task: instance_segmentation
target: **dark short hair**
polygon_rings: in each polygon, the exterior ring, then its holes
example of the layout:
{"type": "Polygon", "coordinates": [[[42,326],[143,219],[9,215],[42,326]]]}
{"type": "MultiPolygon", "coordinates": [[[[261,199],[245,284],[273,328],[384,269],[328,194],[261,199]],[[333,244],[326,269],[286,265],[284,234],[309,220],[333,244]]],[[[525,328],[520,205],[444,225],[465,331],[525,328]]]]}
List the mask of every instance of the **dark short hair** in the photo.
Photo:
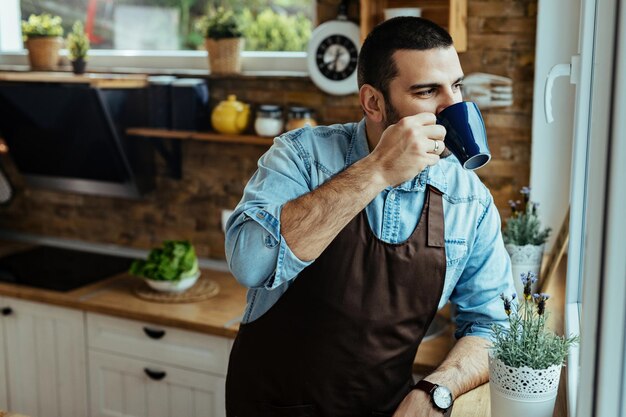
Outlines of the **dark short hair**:
{"type": "Polygon", "coordinates": [[[396,17],[383,22],[376,26],[369,34],[362,45],[358,59],[358,88],[365,84],[369,84],[382,92],[386,100],[388,100],[388,87],[392,79],[397,76],[398,70],[392,55],[398,50],[427,50],[437,48],[447,48],[453,45],[453,41],[449,33],[442,27],[427,19],[416,17],[396,17]]]}

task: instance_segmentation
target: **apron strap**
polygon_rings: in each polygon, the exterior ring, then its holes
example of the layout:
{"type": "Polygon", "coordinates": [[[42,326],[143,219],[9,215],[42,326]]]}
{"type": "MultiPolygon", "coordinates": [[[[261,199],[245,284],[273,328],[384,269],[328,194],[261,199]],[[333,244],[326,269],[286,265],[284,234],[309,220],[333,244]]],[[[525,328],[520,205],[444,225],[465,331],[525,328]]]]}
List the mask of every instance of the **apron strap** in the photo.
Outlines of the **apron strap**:
{"type": "Polygon", "coordinates": [[[436,188],[428,184],[428,192],[427,196],[428,202],[427,245],[430,247],[445,247],[444,238],[444,222],[442,198],[442,193],[436,188]]]}

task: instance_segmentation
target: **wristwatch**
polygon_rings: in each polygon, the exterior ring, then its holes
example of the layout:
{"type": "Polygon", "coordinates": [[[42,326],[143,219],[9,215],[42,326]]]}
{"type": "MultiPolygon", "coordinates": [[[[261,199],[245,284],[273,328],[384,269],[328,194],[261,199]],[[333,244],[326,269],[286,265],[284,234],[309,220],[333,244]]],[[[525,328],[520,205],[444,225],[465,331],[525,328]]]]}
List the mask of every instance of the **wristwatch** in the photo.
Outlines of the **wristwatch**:
{"type": "Polygon", "coordinates": [[[452,409],[453,401],[453,397],[451,391],[447,387],[429,382],[423,379],[413,385],[412,389],[419,389],[428,393],[435,408],[444,413],[445,416],[449,416],[452,409]]]}

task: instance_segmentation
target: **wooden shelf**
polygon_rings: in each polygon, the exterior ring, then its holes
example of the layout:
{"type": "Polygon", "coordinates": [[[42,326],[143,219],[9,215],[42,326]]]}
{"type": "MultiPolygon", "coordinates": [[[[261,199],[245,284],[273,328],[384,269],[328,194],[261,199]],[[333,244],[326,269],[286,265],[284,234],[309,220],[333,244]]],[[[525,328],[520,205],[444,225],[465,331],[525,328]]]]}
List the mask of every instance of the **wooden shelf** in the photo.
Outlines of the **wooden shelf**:
{"type": "Polygon", "coordinates": [[[429,19],[446,28],[453,38],[455,47],[458,52],[463,52],[467,50],[467,0],[360,0],[360,19],[361,41],[363,41],[375,25],[384,21],[384,8],[403,7],[420,7],[422,12],[422,17],[429,19]]]}
{"type": "Polygon", "coordinates": [[[0,81],[21,82],[69,83],[76,84],[88,84],[92,87],[106,89],[143,88],[147,86],[147,75],[129,74],[105,74],[87,73],[80,75],[76,75],[70,72],[43,72],[29,71],[27,72],[0,72],[0,81]]]}
{"type": "Polygon", "coordinates": [[[239,144],[245,144],[270,147],[273,143],[273,138],[269,138],[252,135],[244,135],[234,134],[230,135],[212,132],[185,131],[151,128],[138,127],[126,129],[127,135],[135,136],[184,140],[195,140],[222,143],[239,144]]]}

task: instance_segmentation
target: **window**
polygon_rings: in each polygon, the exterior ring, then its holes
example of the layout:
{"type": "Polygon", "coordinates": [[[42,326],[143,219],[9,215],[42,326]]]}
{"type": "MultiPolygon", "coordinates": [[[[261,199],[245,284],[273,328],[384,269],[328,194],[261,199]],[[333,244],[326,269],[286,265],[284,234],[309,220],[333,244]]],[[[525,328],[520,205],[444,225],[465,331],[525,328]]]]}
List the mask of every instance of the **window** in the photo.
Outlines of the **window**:
{"type": "Polygon", "coordinates": [[[25,62],[25,58],[19,58],[23,53],[19,21],[33,14],[47,13],[62,17],[65,35],[69,32],[74,22],[78,20],[83,22],[91,43],[90,67],[140,67],[145,68],[160,67],[186,69],[206,69],[206,53],[204,49],[204,18],[209,10],[222,6],[233,11],[241,23],[246,40],[243,58],[244,70],[288,70],[305,71],[305,51],[315,20],[316,0],[96,0],[3,0],[3,15],[0,19],[0,50],[4,55],[0,62],[12,64],[25,62]],[[16,56],[11,62],[11,53],[16,56]]]}

